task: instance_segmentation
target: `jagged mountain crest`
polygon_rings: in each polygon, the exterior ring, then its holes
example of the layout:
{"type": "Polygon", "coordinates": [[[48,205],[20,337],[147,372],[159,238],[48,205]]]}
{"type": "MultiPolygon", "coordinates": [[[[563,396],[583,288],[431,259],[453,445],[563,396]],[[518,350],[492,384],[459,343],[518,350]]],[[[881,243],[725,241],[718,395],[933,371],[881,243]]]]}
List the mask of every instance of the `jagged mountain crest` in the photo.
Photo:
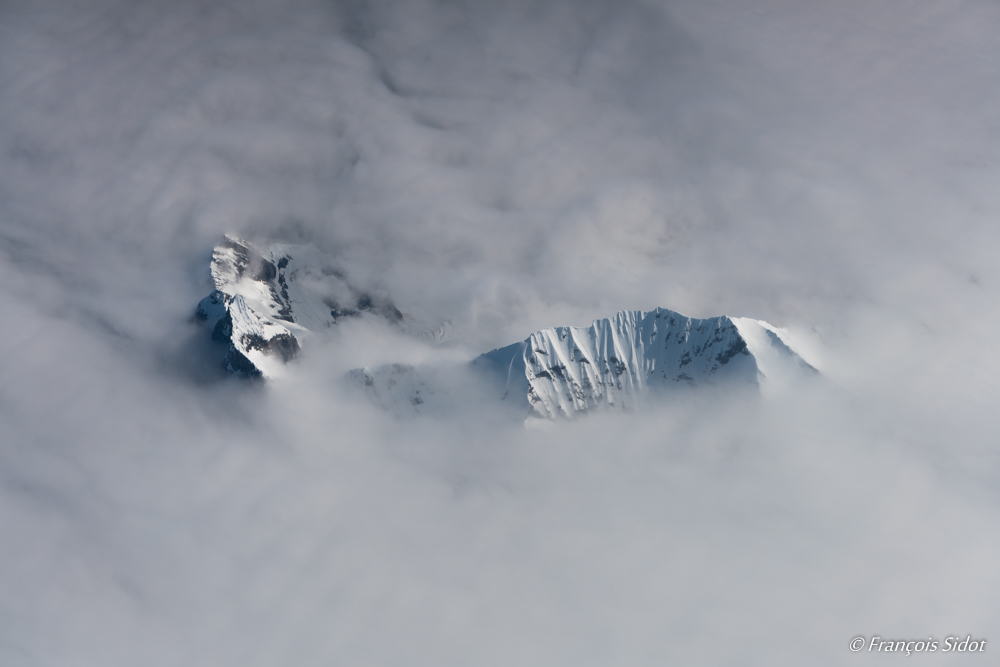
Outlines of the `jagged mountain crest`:
{"type": "MultiPolygon", "coordinates": [[[[520,342],[485,353],[470,362],[470,367],[486,384],[495,386],[495,398],[508,403],[525,415],[547,418],[564,418],[601,409],[633,409],[652,395],[702,385],[742,385],[760,388],[765,383],[817,371],[789,346],[780,330],[756,319],[726,317],[695,319],[661,308],[650,311],[622,311],[612,317],[594,321],[590,327],[556,327],[537,331],[520,342]]],[[[394,364],[354,370],[349,376],[381,405],[401,415],[437,410],[449,394],[448,387],[434,382],[435,374],[409,366],[394,364]]]]}
{"type": "MultiPolygon", "coordinates": [[[[520,342],[485,353],[467,363],[467,368],[478,380],[462,386],[466,392],[475,384],[496,389],[494,398],[528,415],[546,418],[567,417],[599,409],[632,409],[652,395],[676,388],[727,383],[760,387],[764,383],[815,370],[796,353],[781,330],[759,320],[727,317],[696,319],[662,308],[649,311],[623,311],[585,327],[556,327],[536,331],[520,342]]],[[[414,334],[412,324],[386,295],[358,289],[346,274],[311,244],[272,244],[262,247],[228,234],[213,252],[211,274],[215,289],[199,303],[195,316],[209,325],[213,339],[229,344],[222,364],[232,374],[251,377],[276,377],[286,364],[300,353],[302,342],[348,318],[371,317],[414,334]]],[[[356,369],[348,376],[385,407],[401,414],[434,411],[455,389],[456,373],[389,363],[381,367],[356,369]]],[[[432,332],[415,333],[434,343],[450,335],[447,321],[432,332]]]]}
{"type": "Polygon", "coordinates": [[[661,308],[650,311],[622,311],[611,318],[598,319],[589,327],[557,327],[534,332],[523,342],[486,353],[474,362],[506,376],[504,395],[510,400],[525,401],[531,412],[542,417],[569,416],[601,407],[630,409],[646,395],[680,385],[691,386],[736,382],[757,385],[767,378],[766,364],[760,358],[763,353],[779,373],[782,361],[767,349],[780,345],[777,355],[784,355],[791,366],[812,369],[781,338],[774,327],[756,320],[726,317],[695,319],[661,308]]]}
{"type": "Polygon", "coordinates": [[[345,273],[311,244],[272,244],[262,247],[232,235],[227,235],[213,251],[211,274],[215,289],[198,304],[195,317],[211,326],[213,339],[230,344],[222,364],[233,374],[252,377],[264,377],[278,375],[283,365],[299,353],[302,341],[312,334],[330,328],[345,318],[374,317],[394,325],[403,324],[404,316],[388,296],[360,288],[351,282],[345,273]]]}

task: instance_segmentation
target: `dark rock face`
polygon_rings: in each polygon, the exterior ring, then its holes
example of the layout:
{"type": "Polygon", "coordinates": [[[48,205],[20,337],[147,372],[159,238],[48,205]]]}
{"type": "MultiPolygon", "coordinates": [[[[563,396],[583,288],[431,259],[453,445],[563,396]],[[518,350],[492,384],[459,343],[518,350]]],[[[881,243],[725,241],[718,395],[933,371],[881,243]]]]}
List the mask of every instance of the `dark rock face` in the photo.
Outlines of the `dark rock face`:
{"type": "Polygon", "coordinates": [[[275,266],[272,262],[263,259],[259,268],[253,275],[253,279],[260,282],[269,282],[274,280],[277,276],[277,270],[275,266]]]}
{"type": "Polygon", "coordinates": [[[211,316],[212,312],[224,307],[225,301],[225,296],[222,292],[215,290],[198,305],[195,314],[195,319],[199,321],[207,321],[211,316]]]}
{"type": "Polygon", "coordinates": [[[232,323],[232,319],[228,311],[217,322],[212,333],[212,340],[219,342],[230,342],[233,328],[232,323]]]}
{"type": "Polygon", "coordinates": [[[405,318],[389,297],[380,297],[362,293],[354,300],[354,307],[341,307],[337,301],[331,299],[326,301],[326,305],[330,307],[330,315],[334,321],[347,317],[357,317],[367,313],[377,316],[391,323],[400,323],[405,318]]]}
{"type": "Polygon", "coordinates": [[[748,355],[750,354],[747,347],[746,341],[741,338],[738,338],[733,340],[729,347],[725,351],[721,352],[716,356],[716,360],[723,366],[739,354],[748,355]]]}
{"type": "Polygon", "coordinates": [[[243,344],[247,349],[260,350],[269,355],[277,355],[286,363],[294,358],[298,353],[300,349],[298,342],[291,334],[278,334],[269,339],[265,339],[261,336],[256,334],[246,334],[243,338],[243,344]]]}
{"type": "Polygon", "coordinates": [[[227,371],[234,375],[254,379],[263,379],[263,372],[234,346],[229,349],[223,361],[223,365],[227,371]]]}

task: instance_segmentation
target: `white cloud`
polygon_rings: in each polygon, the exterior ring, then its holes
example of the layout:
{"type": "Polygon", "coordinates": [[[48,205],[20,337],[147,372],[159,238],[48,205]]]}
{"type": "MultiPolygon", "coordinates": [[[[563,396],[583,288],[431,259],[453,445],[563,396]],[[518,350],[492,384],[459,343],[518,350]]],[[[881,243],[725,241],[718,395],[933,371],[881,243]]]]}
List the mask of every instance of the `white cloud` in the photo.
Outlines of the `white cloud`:
{"type": "Polygon", "coordinates": [[[996,9],[990,3],[871,4],[649,2],[443,3],[133,3],[9,2],[0,11],[0,294],[4,339],[0,362],[0,656],[9,664],[734,664],[844,664],[852,636],[988,636],[996,621],[996,421],[997,240],[996,9]],[[762,401],[704,394],[637,415],[601,416],[539,430],[523,428],[470,401],[467,416],[396,422],[342,391],[341,373],[353,365],[471,354],[553,325],[582,325],[620,309],[656,306],[705,317],[725,313],[786,324],[825,374],[818,386],[762,401]],[[212,346],[188,319],[207,287],[210,250],[224,231],[310,239],[338,256],[357,281],[381,284],[404,311],[455,322],[459,348],[438,353],[359,324],[306,351],[289,381],[251,389],[205,370],[212,346]]]}

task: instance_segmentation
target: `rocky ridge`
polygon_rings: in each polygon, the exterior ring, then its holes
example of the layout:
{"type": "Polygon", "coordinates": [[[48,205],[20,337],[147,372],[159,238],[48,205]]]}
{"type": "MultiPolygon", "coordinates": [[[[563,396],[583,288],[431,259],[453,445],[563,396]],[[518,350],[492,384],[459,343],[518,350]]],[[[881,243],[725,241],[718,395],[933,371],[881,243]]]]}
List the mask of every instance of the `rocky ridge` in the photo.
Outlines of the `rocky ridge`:
{"type": "Polygon", "coordinates": [[[313,333],[332,327],[345,318],[375,317],[394,325],[402,325],[404,317],[388,297],[364,290],[353,284],[340,269],[311,244],[272,244],[262,247],[227,234],[224,241],[214,249],[210,270],[215,289],[199,303],[194,316],[211,327],[213,340],[230,344],[222,364],[230,373],[241,376],[265,378],[280,374],[282,367],[299,353],[302,341],[313,333]]]}
{"type": "MultiPolygon", "coordinates": [[[[524,414],[544,418],[565,418],[600,409],[633,409],[653,394],[702,385],[746,385],[756,387],[817,373],[787,342],[787,333],[760,320],[726,317],[694,319],[660,307],[652,311],[622,311],[610,318],[598,319],[589,327],[556,327],[535,332],[522,341],[484,354],[470,362],[471,371],[496,388],[496,396],[524,414]]],[[[408,365],[394,364],[352,371],[350,377],[382,406],[400,414],[438,410],[449,394],[448,387],[434,380],[434,375],[408,365]]]]}
{"type": "MultiPolygon", "coordinates": [[[[555,327],[534,332],[521,342],[493,350],[452,368],[389,364],[352,370],[347,377],[383,407],[400,416],[439,411],[478,391],[522,414],[545,418],[569,417],[600,409],[633,409],[654,394],[703,385],[742,385],[760,388],[816,371],[791,346],[785,332],[763,321],[725,316],[703,319],[690,318],[665,308],[648,311],[623,311],[585,327],[555,327]]],[[[233,375],[257,378],[274,378],[300,353],[303,341],[349,318],[370,317],[414,334],[414,325],[386,295],[358,288],[331,260],[311,244],[270,244],[262,247],[228,234],[212,253],[211,274],[215,289],[199,303],[195,317],[209,325],[213,339],[228,344],[222,364],[233,375]]],[[[446,322],[435,330],[415,333],[432,342],[441,342],[451,331],[446,322]]]]}

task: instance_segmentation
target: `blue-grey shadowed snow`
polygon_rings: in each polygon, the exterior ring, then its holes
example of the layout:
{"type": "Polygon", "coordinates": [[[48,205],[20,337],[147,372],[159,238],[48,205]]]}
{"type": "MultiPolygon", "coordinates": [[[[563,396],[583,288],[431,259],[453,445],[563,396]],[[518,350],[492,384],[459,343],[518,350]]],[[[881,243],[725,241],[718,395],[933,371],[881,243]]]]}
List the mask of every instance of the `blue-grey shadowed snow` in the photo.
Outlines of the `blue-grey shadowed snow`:
{"type": "MultiPolygon", "coordinates": [[[[998,232],[1000,10],[992,2],[635,2],[430,2],[11,0],[0,4],[0,612],[0,663],[18,665],[301,665],[876,664],[888,657],[849,653],[852,637],[986,637],[998,624],[998,434],[998,232]],[[516,423],[484,407],[472,386],[449,416],[394,420],[341,387],[348,369],[385,363],[454,365],[548,327],[587,325],[614,312],[658,307],[697,317],[750,317],[788,328],[792,346],[821,371],[825,382],[760,398],[717,392],[683,394],[657,410],[556,424],[516,423]],[[453,343],[438,348],[362,317],[306,344],[281,382],[247,387],[208,363],[219,354],[191,316],[211,287],[210,254],[228,231],[259,242],[311,243],[333,258],[358,289],[389,296],[402,313],[452,323],[453,343]]],[[[925,664],[987,664],[981,656],[923,655],[925,664]]]]}

